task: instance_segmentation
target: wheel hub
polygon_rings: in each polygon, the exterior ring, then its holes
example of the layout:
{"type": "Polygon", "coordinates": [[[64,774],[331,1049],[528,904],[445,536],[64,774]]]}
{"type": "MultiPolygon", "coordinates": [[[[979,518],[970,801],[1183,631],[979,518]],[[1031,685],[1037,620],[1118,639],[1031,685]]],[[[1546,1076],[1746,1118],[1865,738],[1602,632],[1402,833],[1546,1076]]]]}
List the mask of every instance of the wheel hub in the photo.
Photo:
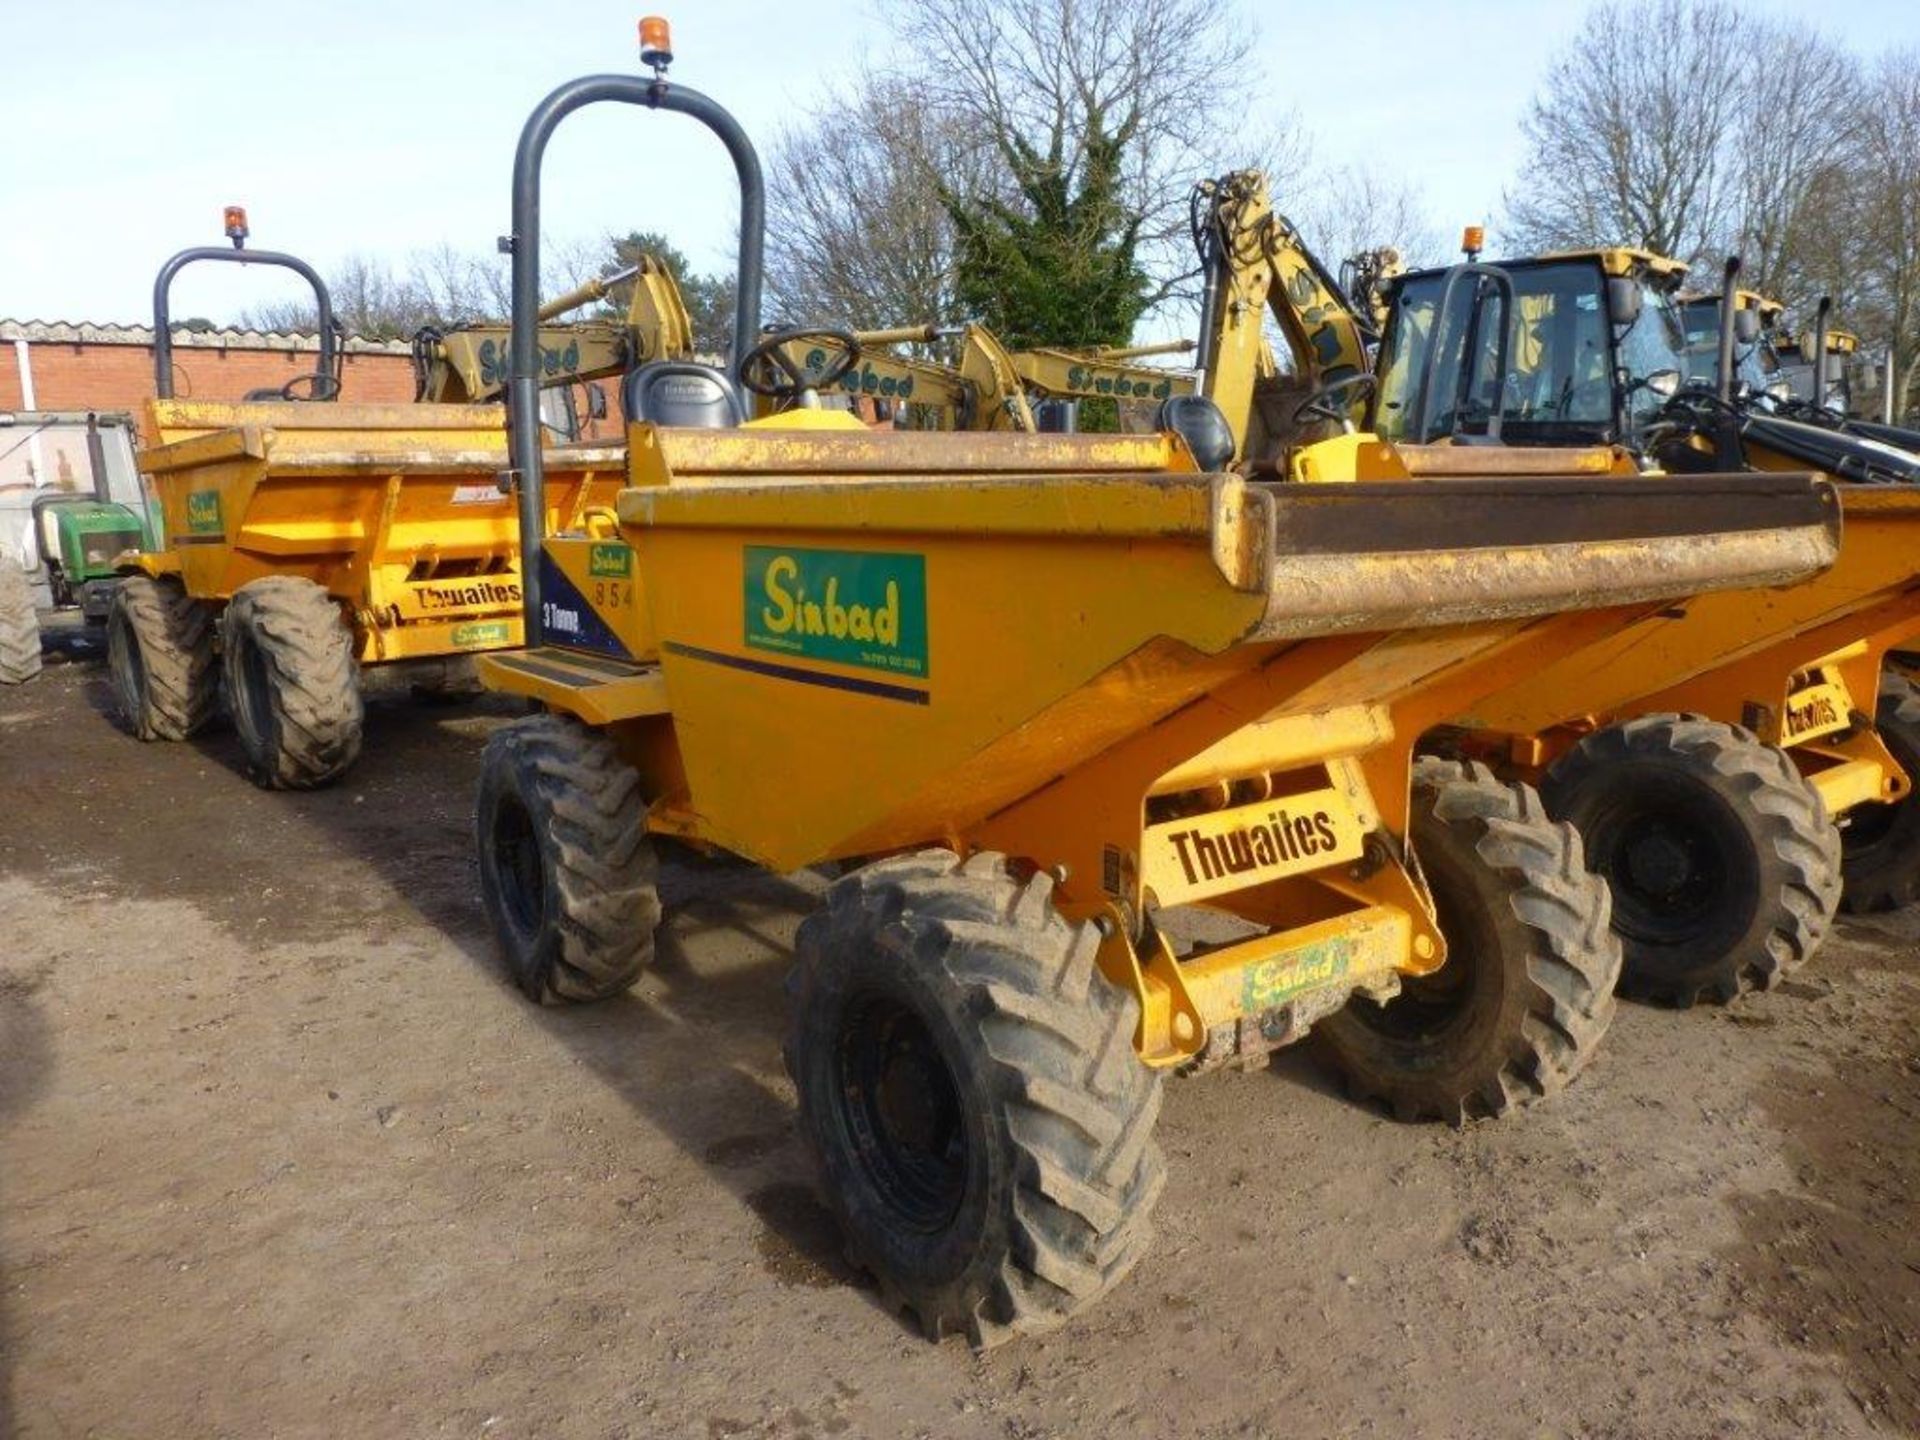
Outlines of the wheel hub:
{"type": "Polygon", "coordinates": [[[1628,848],[1626,858],[1629,879],[1636,889],[1653,898],[1672,900],[1683,892],[1695,875],[1695,867],[1689,849],[1679,837],[1662,829],[1638,836],[1628,848]]]}

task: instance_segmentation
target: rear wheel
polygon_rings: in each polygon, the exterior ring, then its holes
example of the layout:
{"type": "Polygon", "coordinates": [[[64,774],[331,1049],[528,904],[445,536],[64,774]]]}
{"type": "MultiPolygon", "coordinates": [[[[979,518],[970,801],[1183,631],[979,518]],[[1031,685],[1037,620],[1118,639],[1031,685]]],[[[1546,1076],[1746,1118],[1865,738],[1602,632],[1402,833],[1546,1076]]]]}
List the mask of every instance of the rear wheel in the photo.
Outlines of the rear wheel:
{"type": "Polygon", "coordinates": [[[501,727],[490,737],[485,750],[476,813],[476,838],[482,896],[514,981],[535,1002],[592,1001],[629,989],[652,959],[659,914],[654,850],[647,836],[638,776],[606,736],[566,716],[542,715],[501,727]]]}
{"type": "Polygon", "coordinates": [[[22,684],[38,675],[42,667],[39,625],[31,588],[25,571],[12,558],[0,556],[0,684],[22,684]]]}
{"type": "Polygon", "coordinates": [[[1614,925],[1626,949],[1622,992],[1686,1008],[1702,998],[1724,1004],[1749,987],[1766,988],[1811,955],[1829,932],[1840,894],[1840,840],[1819,796],[1782,751],[1760,743],[1751,733],[1720,723],[1668,714],[1639,717],[1590,735],[1553,765],[1542,788],[1550,812],[1579,827],[1591,865],[1613,891],[1614,925]]]}
{"type": "Polygon", "coordinates": [[[334,780],[350,766],[360,751],[364,710],[352,635],[339,604],[320,585],[303,577],[270,576],[242,585],[228,605],[221,624],[226,698],[256,783],[271,789],[312,789],[334,780]]]}
{"type": "Polygon", "coordinates": [[[1612,1019],[1622,949],[1610,929],[1607,890],[1585,867],[1579,836],[1571,826],[1554,823],[1530,786],[1500,782],[1487,767],[1423,759],[1416,767],[1412,842],[1447,943],[1447,961],[1434,974],[1404,979],[1401,994],[1381,1005],[1361,996],[1315,1027],[1317,1042],[1357,1098],[1379,1100],[1401,1120],[1442,1119],[1457,1125],[1472,1117],[1495,1116],[1564,1088],[1588,1063],[1612,1019]]]}
{"type": "Polygon", "coordinates": [[[114,588],[107,623],[108,662],[118,709],[128,728],[138,739],[184,741],[206,726],[218,712],[219,670],[215,654],[215,620],[212,608],[189,597],[178,578],[131,575],[114,588]]]}
{"type": "MultiPolygon", "coordinates": [[[[1906,798],[1891,805],[1865,805],[1848,812],[1841,835],[1844,858],[1844,908],[1853,913],[1883,912],[1920,902],[1920,798],[1911,792],[1906,798]]],[[[1916,786],[1920,786],[1920,690],[1907,678],[1890,674],[1883,678],[1875,723],[1882,740],[1916,786]]]]}
{"type": "Polygon", "coordinates": [[[1056,1326],[1115,1286],[1145,1251],[1165,1169],[1152,1137],[1162,1083],[1134,1054],[1137,1002],[1097,972],[1098,931],[1059,916],[1046,875],[1016,881],[999,855],[932,852],[880,861],[834,883],[824,910],[807,919],[799,932],[786,1058],[798,1092],[801,1123],[854,1262],[874,1274],[890,1304],[911,1311],[930,1338],[958,1331],[980,1348],[1056,1326]]]}

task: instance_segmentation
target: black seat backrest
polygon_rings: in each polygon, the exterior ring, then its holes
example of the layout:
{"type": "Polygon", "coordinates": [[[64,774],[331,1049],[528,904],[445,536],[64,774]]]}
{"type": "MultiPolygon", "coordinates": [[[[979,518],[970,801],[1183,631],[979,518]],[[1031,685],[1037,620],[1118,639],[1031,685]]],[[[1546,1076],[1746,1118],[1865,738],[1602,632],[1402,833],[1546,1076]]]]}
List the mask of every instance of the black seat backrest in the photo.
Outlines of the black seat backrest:
{"type": "Polygon", "coordinates": [[[1231,461],[1235,446],[1234,438],[1227,418],[1213,399],[1198,395],[1176,395],[1162,401],[1155,416],[1156,429],[1177,433],[1184,440],[1202,471],[1211,472],[1224,470],[1231,461]]]}
{"type": "Polygon", "coordinates": [[[644,421],[670,427],[697,428],[729,428],[743,423],[745,417],[738,391],[720,370],[706,365],[683,361],[657,361],[641,365],[624,376],[621,392],[624,415],[629,422],[644,421]]]}

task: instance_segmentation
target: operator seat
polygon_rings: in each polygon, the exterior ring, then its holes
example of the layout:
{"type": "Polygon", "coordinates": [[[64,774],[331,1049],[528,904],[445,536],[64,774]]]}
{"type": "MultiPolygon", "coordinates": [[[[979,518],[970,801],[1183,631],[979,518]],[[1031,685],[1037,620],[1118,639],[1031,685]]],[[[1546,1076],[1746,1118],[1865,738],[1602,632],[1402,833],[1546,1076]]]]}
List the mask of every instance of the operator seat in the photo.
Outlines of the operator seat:
{"type": "Polygon", "coordinates": [[[663,360],[644,364],[627,373],[621,384],[622,411],[629,422],[644,421],[668,427],[695,428],[733,428],[743,423],[746,415],[737,389],[722,371],[712,366],[687,361],[663,360]]]}
{"type": "Polygon", "coordinates": [[[1202,471],[1211,473],[1225,470],[1232,459],[1235,443],[1230,424],[1218,404],[1209,398],[1198,395],[1175,395],[1163,400],[1156,411],[1155,428],[1163,432],[1172,431],[1183,439],[1202,471]]]}

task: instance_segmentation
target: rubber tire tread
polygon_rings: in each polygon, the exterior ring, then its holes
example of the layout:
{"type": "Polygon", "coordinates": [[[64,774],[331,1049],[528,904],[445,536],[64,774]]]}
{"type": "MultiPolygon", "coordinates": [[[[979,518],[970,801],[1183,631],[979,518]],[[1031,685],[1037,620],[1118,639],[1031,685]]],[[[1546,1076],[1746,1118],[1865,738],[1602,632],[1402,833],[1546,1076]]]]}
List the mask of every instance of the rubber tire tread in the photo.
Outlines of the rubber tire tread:
{"type": "Polygon", "coordinates": [[[42,670],[41,637],[32,589],[26,573],[12,557],[0,556],[0,684],[22,684],[36,677],[42,670]]]}
{"type": "Polygon", "coordinates": [[[1660,975],[1628,943],[1620,987],[1624,996],[1685,1009],[1703,1001],[1726,1004],[1748,989],[1768,989],[1812,957],[1829,934],[1841,900],[1842,851],[1840,837],[1819,794],[1781,749],[1762,743],[1750,730],[1699,717],[1660,713],[1638,717],[1590,734],[1553,764],[1541,788],[1550,813],[1571,819],[1579,796],[1590,786],[1605,784],[1622,766],[1649,759],[1677,761],[1688,775],[1717,794],[1748,824],[1765,872],[1756,894],[1755,943],[1733,946],[1729,953],[1678,975],[1660,975]]]}
{"type": "Polygon", "coordinates": [[[177,577],[126,576],[115,588],[107,621],[109,670],[121,718],[133,735],[144,741],[186,741],[218,717],[220,702],[220,667],[216,649],[216,615],[211,607],[190,597],[177,577]],[[145,680],[144,693],[132,694],[125,684],[120,646],[136,644],[145,680]]]}
{"type": "Polygon", "coordinates": [[[316,582],[299,576],[267,576],[247,583],[236,592],[221,618],[226,700],[247,757],[249,774],[267,789],[304,790],[325,786],[343,774],[358,756],[362,745],[364,707],[353,635],[338,601],[316,582]],[[266,667],[269,715],[252,717],[239,690],[247,681],[242,655],[245,648],[257,649],[266,667]]]}
{"type": "Polygon", "coordinates": [[[661,913],[656,852],[647,831],[638,775],[606,735],[566,716],[547,714],[516,721],[494,731],[484,748],[475,822],[483,899],[510,972],[524,995],[540,1004],[592,1002],[628,991],[652,961],[661,913]],[[525,806],[540,845],[546,909],[532,934],[521,934],[510,920],[501,892],[501,877],[488,861],[492,808],[509,792],[525,806]]]}
{"type": "Polygon", "coordinates": [[[977,1350],[1055,1328],[1117,1286],[1147,1249],[1166,1167],[1151,1134],[1163,1096],[1161,1074],[1140,1063],[1133,1045],[1138,1002],[1096,970],[1099,933],[1090,922],[1070,923],[1053,906],[1053,881],[1043,872],[1016,880],[1001,855],[983,851],[963,861],[950,851],[934,850],[877,861],[834,882],[824,908],[802,923],[789,984],[790,1020],[784,1058],[800,1094],[801,1121],[826,1199],[840,1220],[852,1264],[873,1274],[891,1307],[912,1313],[929,1339],[961,1332],[977,1350]],[[971,1260],[961,1275],[935,1283],[891,1271],[884,1258],[888,1211],[847,1178],[855,1163],[836,1144],[826,1116],[838,1099],[827,1080],[823,1007],[856,976],[856,964],[903,967],[938,998],[963,1069],[989,1101],[982,1109],[996,1155],[987,1164],[1008,1183],[990,1187],[971,1260]]]}
{"type": "Polygon", "coordinates": [[[1615,1014],[1622,949],[1611,928],[1611,894],[1587,868],[1579,835],[1570,825],[1555,822],[1531,785],[1503,781],[1483,764],[1421,758],[1415,765],[1412,841],[1431,887],[1439,884],[1443,859],[1478,871],[1479,895],[1447,897],[1457,905],[1480,905],[1499,939],[1496,956],[1464,956],[1452,942],[1447,964],[1496,962],[1501,996],[1499,1023],[1482,1035],[1453,1035],[1418,1062],[1381,1040],[1361,1008],[1375,1003],[1361,996],[1315,1026],[1316,1047],[1344,1079],[1351,1097],[1380,1103],[1401,1121],[1440,1120],[1457,1126],[1476,1118],[1498,1118],[1566,1088],[1591,1061],[1615,1014]]]}
{"type": "MultiPolygon", "coordinates": [[[[1864,856],[1847,856],[1843,862],[1844,889],[1842,908],[1850,914],[1884,913],[1920,902],[1920,794],[1912,793],[1895,805],[1893,844],[1873,858],[1879,863],[1867,864],[1864,856]]],[[[1888,673],[1882,677],[1875,724],[1915,784],[1920,788],[1920,764],[1908,763],[1920,758],[1920,688],[1903,675],[1888,673]]]]}

